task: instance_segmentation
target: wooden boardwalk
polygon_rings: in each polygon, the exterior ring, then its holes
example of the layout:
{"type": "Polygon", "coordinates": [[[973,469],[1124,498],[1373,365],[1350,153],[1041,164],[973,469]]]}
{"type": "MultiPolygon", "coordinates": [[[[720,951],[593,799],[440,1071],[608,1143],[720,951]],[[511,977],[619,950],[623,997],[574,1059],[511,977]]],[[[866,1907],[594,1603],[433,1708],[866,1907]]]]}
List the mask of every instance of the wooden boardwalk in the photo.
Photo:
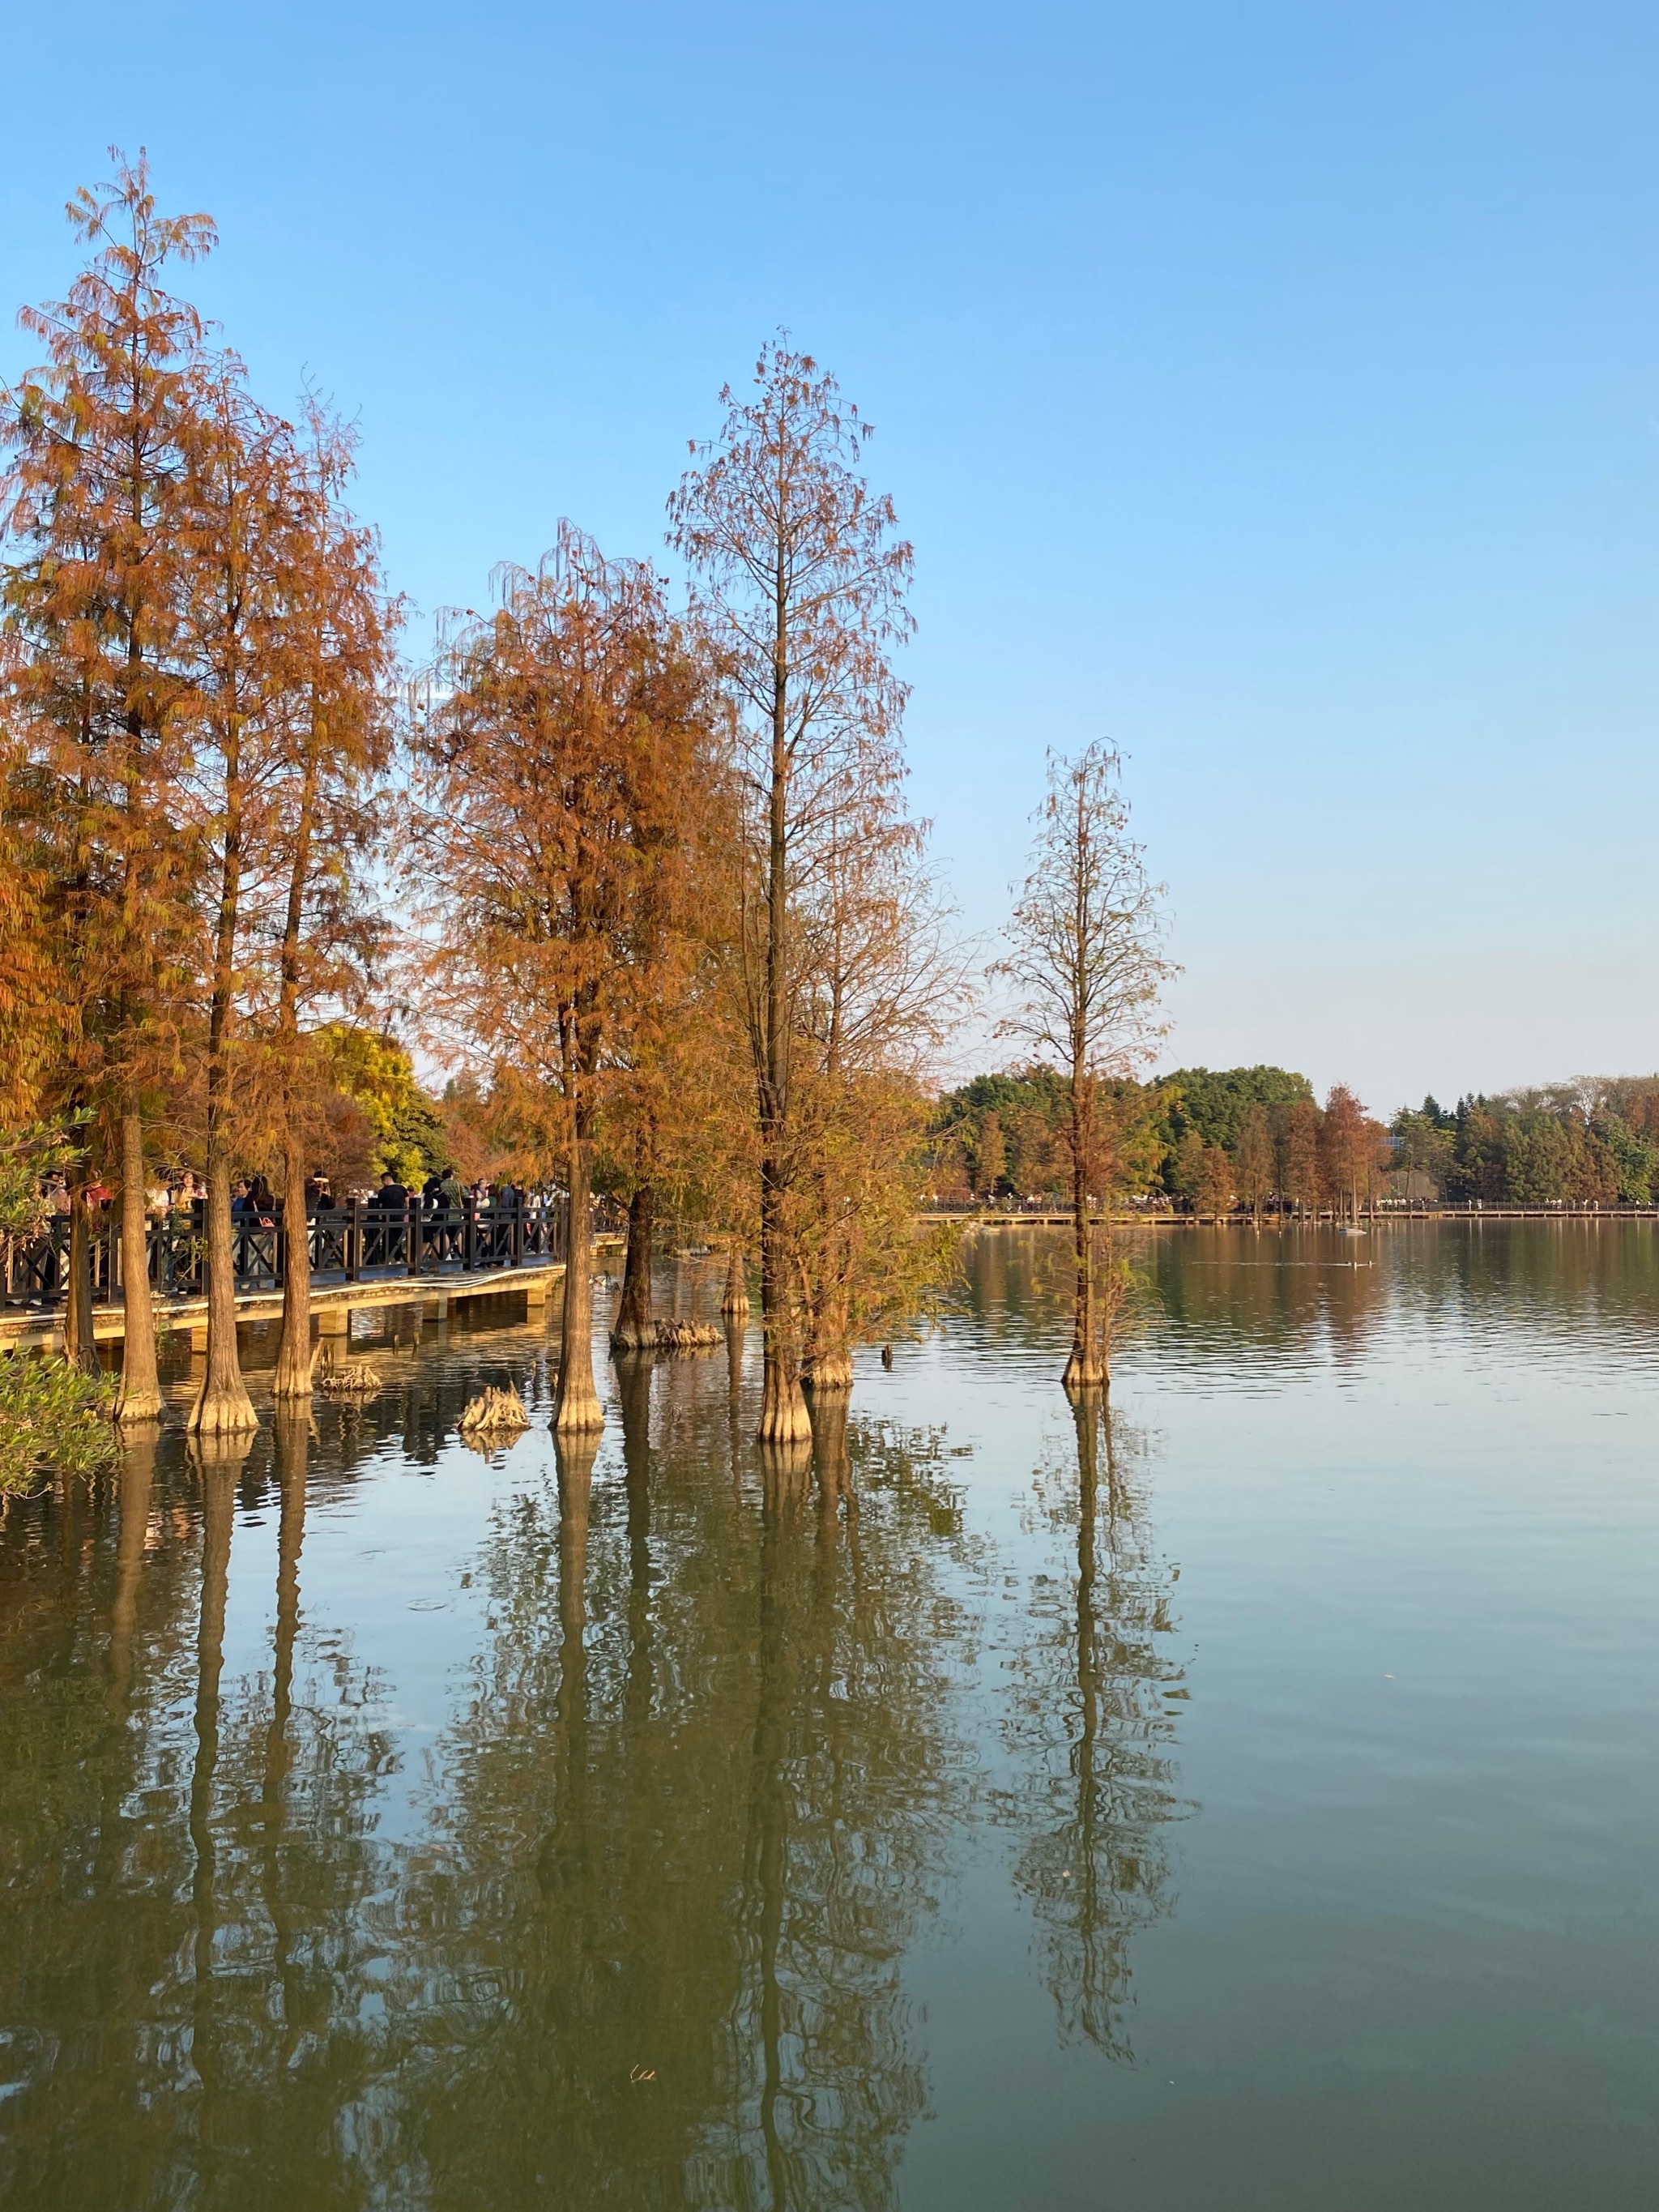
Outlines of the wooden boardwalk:
{"type": "MultiPolygon", "coordinates": [[[[445,1320],[453,1303],[482,1297],[522,1297],[532,1312],[546,1306],[554,1284],[563,1281],[564,1261],[532,1260],[524,1263],[411,1278],[404,1272],[313,1285],[309,1306],[319,1335],[349,1335],[352,1312],[366,1309],[420,1305],[424,1320],[445,1320]]],[[[12,1310],[0,1316],[0,1346],[61,1350],[63,1340],[62,1313],[12,1310]]],[[[206,1349],[206,1300],[200,1295],[155,1299],[156,1334],[188,1334],[194,1352],[206,1349]]],[[[239,1324],[277,1320],[282,1313],[282,1292],[268,1289],[239,1292],[236,1302],[239,1324]]],[[[120,1341],[125,1334],[123,1310],[118,1304],[94,1307],[94,1335],[100,1341],[120,1341]]],[[[621,1249],[623,1238],[605,1233],[593,1238],[593,1255],[621,1249]]]]}

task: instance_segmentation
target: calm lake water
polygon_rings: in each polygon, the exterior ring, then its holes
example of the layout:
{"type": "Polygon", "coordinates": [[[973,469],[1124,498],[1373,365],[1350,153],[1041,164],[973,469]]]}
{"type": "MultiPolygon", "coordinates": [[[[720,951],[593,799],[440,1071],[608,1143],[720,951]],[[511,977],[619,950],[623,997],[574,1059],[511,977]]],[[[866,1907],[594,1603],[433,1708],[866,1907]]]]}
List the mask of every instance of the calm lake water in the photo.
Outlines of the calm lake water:
{"type": "MultiPolygon", "coordinates": [[[[1050,1231],[986,1231],[970,1247],[964,1309],[929,1343],[862,1358],[850,1417],[802,1476],[768,1480],[753,1446],[758,1345],[611,1376],[598,1455],[559,1461],[548,1432],[550,1328],[498,1301],[376,1343],[380,1398],[265,1427],[246,1453],[200,1468],[171,1432],[100,1490],[11,1505],[0,1540],[0,2201],[46,2212],[163,2208],[902,2208],[902,2212],[1369,2212],[1651,2208],[1659,2197],[1659,1249],[1651,1224],[1398,1225],[1365,1237],[1166,1231],[1139,1248],[1158,1296],[1099,1418],[1065,1401],[1064,1240],[1050,1231]],[[493,1460],[459,1442],[456,1418],[481,1382],[515,1379],[537,1425],[493,1460]]],[[[711,1310],[720,1267],[665,1273],[664,1301],[711,1310]]]]}

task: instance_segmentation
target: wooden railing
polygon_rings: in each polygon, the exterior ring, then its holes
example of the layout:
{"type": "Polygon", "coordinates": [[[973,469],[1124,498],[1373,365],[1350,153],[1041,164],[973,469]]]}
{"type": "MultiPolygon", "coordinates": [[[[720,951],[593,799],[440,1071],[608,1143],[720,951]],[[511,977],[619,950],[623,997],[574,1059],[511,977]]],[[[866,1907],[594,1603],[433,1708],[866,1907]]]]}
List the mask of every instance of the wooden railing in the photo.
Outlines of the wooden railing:
{"type": "MultiPolygon", "coordinates": [[[[562,1198],[481,1205],[470,1199],[459,1207],[430,1208],[414,1202],[390,1210],[363,1200],[308,1213],[305,1228],[313,1280],[319,1285],[434,1278],[561,1262],[566,1251],[566,1206],[562,1198]]],[[[148,1273],[158,1298],[194,1298],[206,1295],[206,1239],[204,1203],[198,1202],[150,1223],[147,1233],[148,1273]]],[[[69,1272],[70,1220],[58,1216],[41,1236],[14,1244],[0,1288],[0,1307],[49,1310],[64,1304],[69,1272]]],[[[240,1293],[272,1292],[282,1289],[290,1237],[280,1204],[256,1214],[238,1214],[232,1223],[236,1291],[240,1293]]],[[[119,1228],[112,1209],[102,1209],[90,1221],[90,1259],[94,1304],[118,1303],[123,1290],[119,1228]]],[[[603,1207],[595,1207],[595,1233],[611,1226],[603,1207]]]]}

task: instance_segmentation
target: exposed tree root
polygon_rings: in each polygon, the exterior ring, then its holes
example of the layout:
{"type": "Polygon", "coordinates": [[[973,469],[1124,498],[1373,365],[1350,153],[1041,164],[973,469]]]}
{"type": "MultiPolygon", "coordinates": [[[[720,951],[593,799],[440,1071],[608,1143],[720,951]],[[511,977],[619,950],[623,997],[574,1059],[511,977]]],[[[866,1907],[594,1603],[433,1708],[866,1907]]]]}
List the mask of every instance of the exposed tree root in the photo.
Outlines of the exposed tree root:
{"type": "Polygon", "coordinates": [[[381,1387],[381,1376],[370,1362],[362,1361],[325,1366],[316,1378],[315,1388],[325,1397],[335,1400],[356,1401],[374,1395],[381,1387]]]}
{"type": "Polygon", "coordinates": [[[715,1348],[725,1341],[724,1333],[715,1325],[678,1318],[670,1320],[659,1320],[655,1325],[654,1347],[659,1352],[673,1352],[715,1348]]]}
{"type": "Polygon", "coordinates": [[[459,1431],[464,1437],[499,1437],[518,1434],[530,1426],[530,1418],[516,1389],[488,1386],[482,1395],[470,1401],[459,1422],[459,1431]]]}

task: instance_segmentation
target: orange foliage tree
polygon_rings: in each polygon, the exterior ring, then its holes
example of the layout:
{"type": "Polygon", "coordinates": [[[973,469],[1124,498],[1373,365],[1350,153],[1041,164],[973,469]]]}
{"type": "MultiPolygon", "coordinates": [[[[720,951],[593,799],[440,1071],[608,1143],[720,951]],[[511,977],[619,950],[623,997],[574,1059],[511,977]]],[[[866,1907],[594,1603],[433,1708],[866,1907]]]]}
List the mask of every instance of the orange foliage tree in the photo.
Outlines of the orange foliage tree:
{"type": "Polygon", "coordinates": [[[668,613],[659,581],[646,563],[611,562],[568,523],[537,571],[499,571],[497,611],[451,627],[418,735],[421,808],[411,854],[426,883],[432,1002],[493,1064],[495,1096],[532,1151],[562,1167],[568,1193],[568,1234],[555,1428],[573,1435],[603,1425],[592,1376],[590,1194],[594,1143],[601,1114],[678,956],[659,921],[682,904],[674,880],[690,864],[686,811],[708,763],[714,727],[703,666],[668,613]]]}
{"type": "MultiPolygon", "coordinates": [[[[118,157],[114,182],[76,194],[68,217],[94,252],[63,301],[23,313],[23,327],[43,343],[48,359],[4,395],[9,460],[0,492],[5,531],[21,548],[7,576],[8,616],[24,647],[14,691],[58,846],[53,873],[64,960],[58,987],[75,1016],[77,1048],[64,1073],[64,1103],[101,1107],[117,1132],[125,1310],[121,1417],[137,1421],[160,1413],[145,1237],[145,1103],[179,1065],[177,1000],[188,880],[194,857],[180,803],[180,704],[190,687],[179,659],[179,580],[187,433],[204,337],[198,316],[162,286],[167,263],[196,259],[215,243],[206,216],[159,215],[143,157],[135,166],[118,157]]],[[[74,1285],[84,1290],[85,1243],[77,1202],[74,1285]]],[[[71,1296],[70,1338],[80,1334],[71,1296]]]]}
{"type": "Polygon", "coordinates": [[[1367,1115],[1362,1104],[1349,1087],[1339,1084],[1329,1091],[1319,1130],[1319,1149],[1323,1181],[1336,1205],[1346,1207],[1350,1218],[1358,1221],[1363,1201],[1372,1196],[1376,1176],[1389,1149],[1388,1133],[1382,1126],[1367,1115]]]}
{"type": "Polygon", "coordinates": [[[890,667],[890,649],[911,628],[904,598],[912,568],[911,547],[897,537],[891,500],[872,493],[857,465],[870,429],[815,362],[780,340],[761,352],[751,398],[724,391],[726,417],[718,439],[701,447],[670,503],[671,539],[696,579],[694,603],[740,708],[736,755],[744,799],[743,891],[735,961],[756,1098],[764,1366],[760,1438],[773,1444],[800,1444],[811,1432],[801,1384],[801,1343],[791,1216],[800,1155],[795,993],[804,973],[798,945],[804,899],[830,840],[859,820],[883,817],[902,774],[896,737],[905,693],[890,667]]]}
{"type": "Polygon", "coordinates": [[[272,1391],[279,1400],[306,1396],[311,1389],[309,1252],[306,1200],[307,1158],[334,1097],[326,1054],[318,1054],[313,1033],[320,1018],[360,1004],[382,939],[364,877],[377,830],[377,804],[397,735],[390,705],[401,603],[386,592],[376,536],[355,518],[344,503],[356,450],[351,434],[313,404],[291,484],[293,544],[286,584],[283,641],[287,661],[284,710],[276,733],[276,769],[269,798],[272,897],[266,922],[264,1036],[270,1068],[264,1088],[281,1167],[285,1242],[283,1320],[272,1391]]]}

